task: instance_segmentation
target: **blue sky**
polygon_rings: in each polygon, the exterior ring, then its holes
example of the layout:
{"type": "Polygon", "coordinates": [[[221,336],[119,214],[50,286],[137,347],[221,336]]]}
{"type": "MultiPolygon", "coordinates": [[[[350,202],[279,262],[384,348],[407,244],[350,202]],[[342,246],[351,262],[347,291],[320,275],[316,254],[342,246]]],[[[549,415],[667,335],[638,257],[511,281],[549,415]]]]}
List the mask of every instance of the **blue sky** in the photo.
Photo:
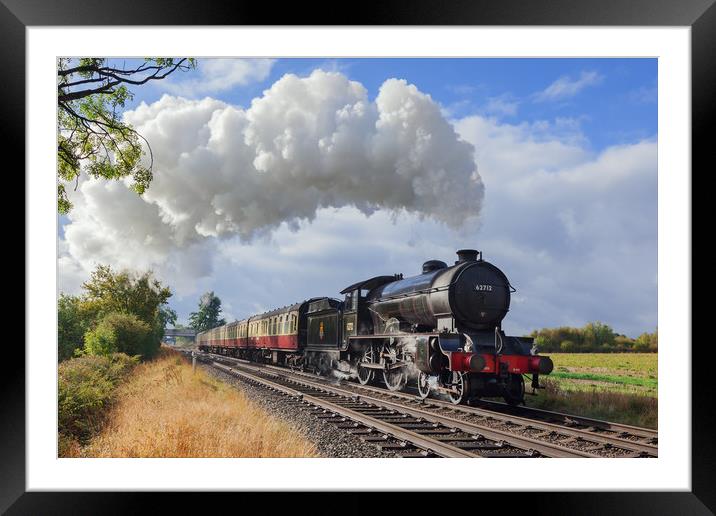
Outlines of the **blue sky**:
{"type": "MultiPolygon", "coordinates": [[[[245,107],[266,88],[286,73],[304,76],[317,68],[338,71],[363,84],[374,98],[385,79],[394,77],[407,80],[445,107],[456,117],[483,112],[490,99],[501,99],[504,103],[517,105],[515,115],[502,113],[503,117],[513,122],[560,118],[573,118],[580,121],[582,130],[595,151],[608,146],[654,136],[657,132],[657,59],[573,59],[533,58],[455,59],[439,58],[429,59],[398,59],[281,59],[276,62],[264,80],[212,94],[214,98],[245,107]],[[584,72],[598,74],[594,83],[583,87],[575,95],[556,98],[552,101],[539,101],[534,96],[564,76],[576,82],[584,72]]],[[[157,100],[164,90],[158,82],[152,87],[136,89],[134,102],[129,105],[157,100]]]]}
{"type": "Polygon", "coordinates": [[[451,260],[458,247],[477,247],[519,287],[505,323],[506,330],[521,334],[542,327],[600,320],[631,336],[656,329],[656,221],[657,59],[349,59],[199,60],[199,68],[134,90],[135,98],[127,107],[127,118],[147,136],[155,154],[155,180],[143,200],[137,200],[123,184],[107,185],[84,181],[75,196],[77,210],[60,220],[60,289],[75,293],[95,262],[152,269],[176,291],[171,303],[184,322],[204,290],[214,290],[223,300],[230,319],[316,295],[338,296],[339,289],[364,277],[397,272],[411,275],[427,259],[451,260]],[[321,154],[328,142],[347,145],[338,155],[347,165],[321,154]],[[403,163],[410,161],[410,182],[397,172],[385,163],[403,163]],[[365,173],[375,190],[346,179],[365,173]],[[383,121],[403,120],[387,133],[376,129],[383,121]],[[398,150],[380,147],[383,140],[401,142],[398,150]],[[375,148],[360,149],[367,142],[377,142],[375,148]],[[447,183],[450,187],[438,196],[434,193],[447,183]],[[248,195],[249,184],[262,188],[248,195]],[[266,193],[262,203],[249,202],[266,193]],[[433,146],[422,154],[426,140],[433,146]]]}

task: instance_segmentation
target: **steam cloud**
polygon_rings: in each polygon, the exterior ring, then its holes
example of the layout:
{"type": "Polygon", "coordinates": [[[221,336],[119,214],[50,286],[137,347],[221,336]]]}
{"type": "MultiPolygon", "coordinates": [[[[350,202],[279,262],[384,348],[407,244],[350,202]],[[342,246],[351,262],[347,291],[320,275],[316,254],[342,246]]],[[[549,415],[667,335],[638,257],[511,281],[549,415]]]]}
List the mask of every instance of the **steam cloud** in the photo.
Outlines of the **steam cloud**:
{"type": "Polygon", "coordinates": [[[70,198],[75,205],[65,230],[65,251],[87,269],[91,263],[104,261],[122,266],[141,267],[171,261],[172,250],[196,247],[196,253],[184,253],[175,266],[187,273],[208,275],[202,242],[205,238],[238,235],[245,241],[286,223],[295,228],[299,220],[313,220],[319,208],[354,206],[367,215],[378,209],[412,212],[456,228],[479,215],[485,189],[475,166],[472,145],[460,139],[431,97],[400,79],[385,80],[375,101],[369,100],[366,88],[340,74],[317,70],[304,79],[291,74],[283,76],[244,110],[214,99],[192,100],[166,95],[151,105],[142,104],[124,116],[151,143],[154,160],[154,181],[142,198],[135,195],[124,183],[84,180],[70,198]]]}

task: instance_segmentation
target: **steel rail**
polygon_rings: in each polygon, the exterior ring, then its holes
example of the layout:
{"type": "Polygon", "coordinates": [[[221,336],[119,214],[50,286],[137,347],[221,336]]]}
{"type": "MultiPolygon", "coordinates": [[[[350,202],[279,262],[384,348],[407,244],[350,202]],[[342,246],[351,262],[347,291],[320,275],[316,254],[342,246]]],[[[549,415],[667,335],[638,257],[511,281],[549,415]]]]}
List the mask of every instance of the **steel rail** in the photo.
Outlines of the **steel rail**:
{"type": "Polygon", "coordinates": [[[625,432],[645,439],[658,438],[658,431],[656,430],[619,423],[615,423],[584,416],[580,416],[557,412],[531,407],[513,407],[501,402],[489,400],[479,400],[478,403],[494,407],[502,413],[506,414],[512,411],[516,411],[535,414],[541,417],[555,418],[570,421],[584,426],[597,428],[603,430],[617,432],[625,432]]]}
{"type": "Polygon", "coordinates": [[[402,404],[369,396],[359,395],[341,388],[312,381],[288,376],[283,371],[277,372],[267,371],[263,368],[241,363],[240,367],[249,369],[255,372],[263,372],[274,377],[279,376],[289,381],[342,396],[357,399],[381,407],[454,428],[469,434],[478,434],[488,439],[496,441],[503,441],[511,446],[528,452],[532,450],[539,452],[542,456],[567,458],[582,457],[596,458],[601,456],[589,452],[567,448],[563,446],[536,439],[516,435],[512,433],[494,429],[486,426],[468,422],[420,409],[409,407],[402,404]]]}
{"type": "MultiPolygon", "coordinates": [[[[471,406],[456,405],[446,401],[434,399],[421,399],[415,396],[402,392],[391,391],[377,387],[350,383],[349,388],[358,391],[363,390],[381,395],[403,399],[407,402],[418,402],[428,408],[432,407],[446,409],[478,417],[490,418],[507,423],[513,423],[526,429],[542,429],[546,432],[553,432],[604,445],[611,446],[654,457],[658,457],[658,445],[634,441],[618,436],[603,435],[591,430],[580,428],[572,428],[563,424],[533,419],[505,412],[493,411],[489,409],[471,406]]],[[[580,424],[579,419],[596,422],[586,426],[617,433],[625,432],[641,438],[656,438],[656,433],[643,435],[625,429],[645,430],[638,427],[631,427],[617,424],[616,427],[597,426],[599,422],[605,425],[610,425],[610,423],[545,411],[540,411],[548,415],[561,415],[580,424]]]]}
{"type": "MultiPolygon", "coordinates": [[[[506,423],[512,423],[525,429],[544,430],[544,435],[560,434],[581,441],[593,442],[606,448],[611,447],[631,452],[635,456],[658,457],[658,445],[635,441],[616,435],[604,435],[597,432],[598,430],[630,435],[643,439],[657,439],[658,433],[652,430],[623,424],[609,422],[580,416],[576,416],[527,407],[511,407],[502,403],[482,400],[478,402],[507,408],[508,410],[494,410],[472,406],[457,405],[433,398],[422,400],[416,396],[402,392],[391,391],[377,387],[350,383],[345,386],[354,391],[366,391],[393,398],[401,398],[408,402],[422,402],[427,407],[442,408],[478,417],[491,418],[506,423]],[[534,419],[510,413],[510,409],[538,414],[540,418],[534,419]],[[542,420],[541,417],[565,420],[566,424],[556,423],[542,420]],[[566,425],[571,422],[584,426],[589,428],[573,428],[566,425]]],[[[274,370],[284,375],[288,370],[284,367],[256,363],[242,359],[211,354],[213,356],[257,367],[274,370]]],[[[313,379],[318,379],[315,375],[291,370],[291,374],[313,379]]],[[[541,439],[535,440],[529,437],[521,437],[524,439],[541,443],[546,443],[541,439]]],[[[565,443],[557,446],[565,449],[565,443]]],[[[589,454],[591,458],[599,455],[589,454]]],[[[507,435],[514,436],[510,431],[507,435]]],[[[496,432],[503,432],[492,429],[496,432]]]]}
{"type": "Polygon", "coordinates": [[[250,379],[271,388],[279,390],[291,396],[299,398],[321,408],[340,415],[395,438],[412,443],[418,447],[440,456],[448,458],[479,458],[479,455],[419,434],[390,423],[383,422],[378,419],[362,414],[356,411],[327,401],[321,398],[307,394],[246,372],[235,369],[216,362],[211,362],[213,366],[228,373],[250,379]]]}

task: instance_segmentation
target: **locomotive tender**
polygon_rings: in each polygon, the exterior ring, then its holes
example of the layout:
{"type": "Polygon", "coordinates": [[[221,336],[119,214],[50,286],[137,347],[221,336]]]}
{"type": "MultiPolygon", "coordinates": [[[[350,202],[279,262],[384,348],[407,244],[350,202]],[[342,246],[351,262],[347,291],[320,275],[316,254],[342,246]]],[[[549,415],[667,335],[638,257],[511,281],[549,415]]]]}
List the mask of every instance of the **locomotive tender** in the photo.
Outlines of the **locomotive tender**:
{"type": "Polygon", "coordinates": [[[532,388],[539,388],[539,375],[551,373],[553,366],[551,358],[534,354],[533,338],[507,336],[500,326],[509,309],[510,295],[514,291],[503,271],[482,259],[482,253],[469,249],[457,251],[458,259],[452,267],[439,260],[429,260],[423,264],[422,274],[406,278],[401,275],[377,276],[351,285],[340,291],[345,297],[343,301],[327,297],[318,297],[241,320],[197,334],[199,350],[305,369],[321,374],[335,373],[356,377],[361,384],[368,384],[380,378],[390,390],[402,390],[410,380],[415,379],[419,395],[424,399],[433,391],[445,394],[456,404],[480,397],[503,397],[510,405],[524,402],[524,375],[531,375],[532,388]]]}

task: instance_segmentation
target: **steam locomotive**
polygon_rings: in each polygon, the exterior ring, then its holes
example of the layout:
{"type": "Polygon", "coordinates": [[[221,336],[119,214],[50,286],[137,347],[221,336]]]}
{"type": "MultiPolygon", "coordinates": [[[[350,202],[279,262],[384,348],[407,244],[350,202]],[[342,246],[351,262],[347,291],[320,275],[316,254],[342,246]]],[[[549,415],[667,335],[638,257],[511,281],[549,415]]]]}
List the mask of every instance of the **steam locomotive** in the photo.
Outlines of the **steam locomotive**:
{"type": "Polygon", "coordinates": [[[532,338],[505,335],[501,324],[509,309],[512,287],[502,270],[482,259],[482,253],[471,249],[457,251],[457,261],[451,266],[440,260],[425,261],[420,275],[404,278],[402,274],[378,276],[355,283],[342,290],[343,300],[326,297],[318,297],[215,328],[197,335],[199,350],[262,362],[280,364],[317,373],[353,377],[364,385],[381,380],[389,390],[401,390],[414,381],[420,397],[425,398],[432,392],[443,394],[456,404],[482,397],[503,397],[507,403],[515,405],[524,401],[526,375],[531,375],[532,388],[539,388],[539,375],[549,374],[554,367],[550,358],[536,354],[532,338]]]}

